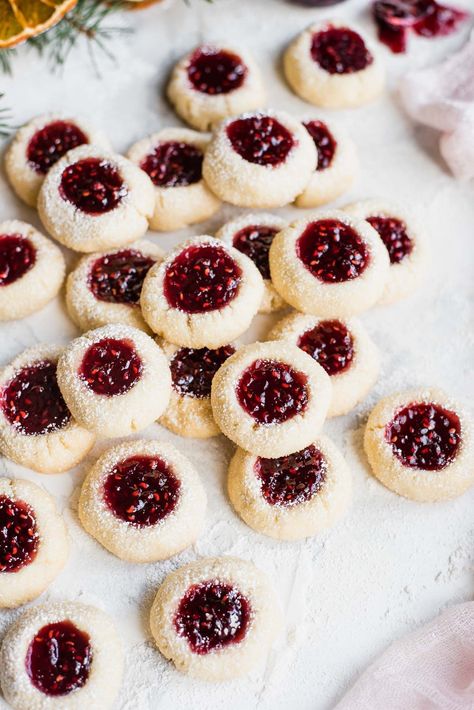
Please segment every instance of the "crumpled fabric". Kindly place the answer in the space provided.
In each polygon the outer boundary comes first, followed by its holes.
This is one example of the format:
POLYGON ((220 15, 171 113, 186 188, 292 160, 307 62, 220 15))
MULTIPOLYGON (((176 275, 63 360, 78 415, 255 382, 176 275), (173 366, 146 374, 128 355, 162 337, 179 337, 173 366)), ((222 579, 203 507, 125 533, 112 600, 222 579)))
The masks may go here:
POLYGON ((441 64, 408 73, 400 82, 399 91, 402 104, 409 115, 416 121, 441 131, 440 151, 449 168, 456 178, 467 180, 474 177, 474 31, 460 51, 452 55, 441 64))
POLYGON ((474 710, 474 601, 452 606, 424 627, 394 643, 367 669, 348 693, 336 706, 335 710, 474 710))

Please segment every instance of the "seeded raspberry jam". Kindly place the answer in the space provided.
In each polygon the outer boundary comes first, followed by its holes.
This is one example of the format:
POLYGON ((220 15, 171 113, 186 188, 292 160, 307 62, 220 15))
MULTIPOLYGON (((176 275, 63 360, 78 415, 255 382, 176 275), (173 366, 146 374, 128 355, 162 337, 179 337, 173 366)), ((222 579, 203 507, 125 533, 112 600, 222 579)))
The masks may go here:
POLYGON ((238 400, 243 409, 256 421, 260 424, 279 424, 284 422, 305 410, 308 400, 307 376, 284 363, 271 360, 262 360, 258 359, 247 368, 241 376, 236 389, 238 400))
POLYGON ((249 602, 246 597, 242 595, 236 587, 222 583, 217 580, 210 580, 190 587, 180 602, 174 621, 176 631, 180 636, 185 637, 192 652, 200 655, 204 655, 214 650, 218 650, 242 641, 246 634, 249 626, 251 611, 249 602))
POLYGON ((33 685, 44 694, 50 696, 61 696, 66 695, 84 686, 88 679, 93 658, 89 635, 78 629, 71 621, 65 620, 47 625, 39 630, 30 644, 27 652, 25 664, 27 673, 33 685))
POLYGON ((170 367, 173 387, 180 395, 193 397, 202 399, 210 396, 213 377, 222 364, 235 352, 235 348, 229 344, 216 349, 200 348, 201 349, 183 348, 179 349, 173 357, 170 363, 170 367))
POLYGON ((210 95, 226 94, 241 87, 247 74, 247 68, 239 56, 231 52, 210 47, 202 47, 194 52, 187 66, 188 79, 195 90, 210 95))
POLYGON ((66 167, 62 174, 59 189, 61 197, 71 203, 80 210, 88 214, 95 215, 106 213, 114 209, 129 192, 118 170, 106 160, 95 158, 86 158, 66 167))
POLYGON ((273 227, 262 225, 250 225, 239 230, 233 237, 233 246, 252 260, 259 270, 264 279, 270 279, 269 256, 269 250, 275 236, 279 230, 273 227))
POLYGON ((401 220, 391 217, 386 217, 374 216, 366 219, 376 230, 384 243, 389 255, 391 264, 399 263, 413 251, 413 243, 406 231, 406 226, 401 220))
POLYGON ((221 247, 208 244, 190 246, 181 252, 167 268, 164 280, 164 291, 166 299, 171 307, 189 313, 204 313, 222 308, 234 299, 238 291, 242 275, 241 269, 231 256, 221 247))
POLYGON ((314 34, 311 46, 311 55, 314 61, 330 74, 348 74, 362 71, 374 61, 361 36, 354 31, 347 28, 338 28, 329 26, 326 30, 314 34))
POLYGON ((109 396, 123 394, 131 389, 140 378, 143 370, 142 362, 131 341, 105 338, 90 346, 86 352, 82 361, 79 372, 80 376, 95 394, 109 396))
POLYGON ((341 283, 358 277, 363 273, 369 262, 369 255, 366 245, 357 233, 349 226, 337 220, 319 220, 308 225, 297 241, 296 249, 297 255, 309 271, 319 280, 328 283, 341 283))
POLYGON ((70 420, 71 416, 58 387, 56 376, 56 363, 45 361, 26 366, 17 372, 15 376, 5 388, 2 394, 2 408, 5 416, 11 424, 23 434, 28 435, 40 435, 49 433, 65 427, 70 420))
POLYGON ((127 249, 111 254, 107 254, 95 261, 92 265, 88 280, 89 287, 96 299, 106 302, 136 305, 139 301, 143 282, 151 266, 155 263, 154 259, 136 250, 127 249))
POLYGON ((331 164, 336 150, 337 144, 333 136, 324 122, 314 120, 316 121, 310 121, 303 124, 313 140, 318 154, 317 171, 322 171, 328 168, 331 164))
POLYGON ((33 267, 36 261, 36 250, 30 240, 20 234, 4 234, 0 236, 0 287, 9 285, 19 279, 33 267))
POLYGON ((180 488, 180 482, 173 474, 168 464, 159 457, 145 456, 132 456, 116 464, 104 483, 104 499, 110 510, 120 519, 137 527, 144 527, 156 524, 173 511, 179 498, 180 488))
POLYGON ((308 330, 299 337, 298 346, 307 353, 323 367, 329 376, 333 376, 342 373, 350 367, 354 356, 354 343, 352 335, 344 324, 337 320, 320 321, 314 328, 308 330))
POLYGON ((413 403, 397 412, 393 420, 387 426, 385 430, 386 441, 391 444, 393 452, 404 466, 425 470, 440 470, 453 461, 457 453, 461 439, 461 426, 459 418, 456 413, 445 409, 433 403, 413 403))
POLYGON ((323 455, 314 445, 310 446, 296 453, 275 459, 257 458, 254 468, 255 472, 261 483, 262 494, 268 504, 284 507, 292 507, 306 502, 319 492, 325 481, 327 470, 327 462, 323 455))
POLYGON ((46 125, 35 133, 29 142, 26 153, 28 162, 34 171, 40 174, 46 174, 51 167, 67 152, 72 149, 89 142, 87 136, 82 132, 78 126, 70 122, 62 121, 55 121, 46 125))
POLYGON ((140 164, 141 169, 148 174, 155 186, 162 187, 172 187, 187 186, 199 182, 202 177, 203 152, 195 146, 189 143, 173 141, 163 143, 159 143, 155 148, 154 151, 145 157, 140 164))
POLYGON ((31 507, 23 501, 12 500, 6 496, 0 496, 0 573, 4 572, 13 573, 18 571, 33 561, 37 553, 39 542, 35 515, 31 507))
POLYGON ((273 117, 258 114, 253 116, 232 121, 227 127, 227 135, 234 150, 245 160, 251 163, 267 166, 276 166, 284 162, 295 144, 295 140, 289 130, 273 117))

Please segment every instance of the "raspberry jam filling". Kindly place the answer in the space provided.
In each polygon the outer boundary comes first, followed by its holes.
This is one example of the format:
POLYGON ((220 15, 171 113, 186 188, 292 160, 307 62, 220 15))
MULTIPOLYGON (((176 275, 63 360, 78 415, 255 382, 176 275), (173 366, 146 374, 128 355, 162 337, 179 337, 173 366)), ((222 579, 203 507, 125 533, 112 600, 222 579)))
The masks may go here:
POLYGON ((440 470, 453 461, 457 453, 461 439, 461 426, 459 418, 456 413, 445 409, 433 403, 413 403, 398 411, 392 421, 386 426, 385 433, 386 440, 392 447, 393 453, 405 466, 425 470, 440 470))
POLYGON ((241 87, 247 74, 247 68, 239 56, 231 52, 210 47, 202 47, 194 52, 187 66, 188 79, 195 90, 210 95, 226 94, 241 87))
POLYGON ((242 271, 236 262, 222 247, 209 244, 192 245, 182 251, 167 268, 164 280, 164 291, 166 299, 171 307, 189 313, 204 313, 222 308, 236 297, 242 277, 242 271))
POLYGON ((323 367, 329 376, 333 376, 345 371, 350 367, 354 356, 354 342, 351 334, 344 324, 337 320, 320 321, 314 328, 308 330, 299 337, 298 346, 307 353, 323 367))
POLYGON ((391 217, 386 217, 375 216, 367 218, 367 220, 379 234, 388 252, 391 264, 399 263, 408 255, 413 251, 413 243, 406 231, 406 226, 401 220, 391 217))
POLYGON ((199 148, 189 143, 173 141, 160 143, 155 147, 154 151, 145 157, 140 164, 141 169, 148 174, 155 186, 162 187, 172 187, 187 186, 199 182, 202 176, 203 153, 199 148))
POLYGON ((17 372, 15 376, 4 389, 2 395, 2 408, 5 416, 11 424, 23 434, 28 435, 38 435, 50 433, 66 426, 70 420, 71 416, 58 387, 56 376, 56 363, 45 361, 26 366, 17 372))
POLYGON ((242 374, 237 385, 236 390, 238 400, 243 409, 259 424, 280 424, 304 411, 308 402, 307 376, 284 363, 272 360, 256 360, 242 374))
POLYGON ((369 263, 369 255, 366 245, 354 229, 340 221, 327 219, 310 223, 299 238, 296 245, 297 255, 309 271, 319 280, 328 283, 339 283, 354 279, 361 275, 369 263))
POLYGON ((78 126, 70 122, 62 121, 55 121, 48 124, 39 130, 32 136, 27 147, 26 155, 29 164, 34 171, 40 174, 46 174, 51 167, 67 152, 72 149, 89 142, 87 136, 82 132, 78 126))
POLYGON ((2 234, 0 237, 0 286, 6 286, 14 282, 21 277, 33 267, 36 261, 36 250, 30 240, 20 234, 2 234))
POLYGON ((139 527, 154 525, 172 512, 178 501, 180 490, 180 482, 173 474, 168 464, 162 458, 150 456, 132 456, 116 464, 104 483, 104 499, 108 507, 117 517, 126 522, 139 527))
POLYGON ((333 136, 325 123, 316 120, 314 121, 310 121, 303 124, 313 140, 318 154, 318 158, 317 171, 322 171, 328 168, 331 164, 336 150, 337 144, 333 136))
POLYGON ((310 446, 296 453, 275 459, 257 458, 254 467, 255 473, 260 480, 262 494, 268 504, 286 507, 296 506, 310 500, 322 487, 326 478, 327 462, 323 455, 314 445, 310 446))
POLYGON ((263 166, 276 166, 284 162, 295 144, 294 138, 290 131, 276 119, 270 116, 257 115, 232 121, 227 127, 227 135, 234 150, 246 161, 263 166))
POLYGON ((246 634, 250 623, 251 611, 248 599, 240 593, 236 587, 216 580, 209 580, 190 587, 180 602, 174 621, 178 635, 185 637, 192 652, 201 655, 217 650, 242 641, 246 634))
POLYGON ((93 658, 89 635, 78 629, 69 619, 44 626, 39 630, 30 644, 27 653, 25 663, 27 673, 33 685, 44 694, 50 696, 59 696, 66 695, 83 687, 88 679, 93 658))
POLYGON ((314 34, 311 46, 311 58, 330 74, 348 74, 362 71, 373 62, 373 57, 367 48, 363 39, 358 33, 348 28, 338 28, 329 26, 326 30, 314 34))
POLYGON ((275 236, 279 230, 273 227, 262 225, 250 225, 243 228, 236 233, 233 238, 233 246, 252 260, 259 270, 264 279, 270 279, 269 256, 269 250, 275 236))
POLYGON ((99 215, 113 210, 129 192, 118 170, 105 159, 93 158, 86 158, 66 167, 62 174, 59 189, 61 197, 72 204, 81 211, 91 215, 99 215))
POLYGON ((31 507, 23 501, 12 500, 3 494, 0 498, 0 573, 5 572, 11 573, 16 572, 33 561, 37 553, 39 542, 35 515, 31 507))
POLYGON ((202 399, 210 397, 212 381, 215 374, 222 364, 235 352, 235 348, 229 344, 215 349, 202 348, 198 349, 182 348, 177 351, 170 363, 170 367, 173 387, 180 395, 193 397, 202 399))
POLYGON ((90 271, 88 281, 89 287, 96 299, 104 302, 136 305, 139 301, 143 282, 150 268, 156 262, 152 258, 132 249, 126 249, 115 253, 102 256, 93 263, 90 271))
POLYGON ((88 348, 83 358, 79 372, 80 376, 94 393, 100 395, 111 396, 123 394, 131 389, 139 380, 142 374, 143 366, 141 359, 138 355, 131 341, 106 338, 95 343, 88 348))

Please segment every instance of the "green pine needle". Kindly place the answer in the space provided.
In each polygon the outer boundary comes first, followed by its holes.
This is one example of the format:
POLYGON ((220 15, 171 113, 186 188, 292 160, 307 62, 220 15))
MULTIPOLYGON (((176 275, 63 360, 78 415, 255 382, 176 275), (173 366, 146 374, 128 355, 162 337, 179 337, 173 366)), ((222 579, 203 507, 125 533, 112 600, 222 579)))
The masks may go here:
MULTIPOLYGON (((14 127, 11 123, 11 111, 8 107, 0 106, 0 137, 4 138, 10 134, 14 127)), ((0 101, 4 102, 3 101, 4 97, 4 93, 0 93, 0 101)))

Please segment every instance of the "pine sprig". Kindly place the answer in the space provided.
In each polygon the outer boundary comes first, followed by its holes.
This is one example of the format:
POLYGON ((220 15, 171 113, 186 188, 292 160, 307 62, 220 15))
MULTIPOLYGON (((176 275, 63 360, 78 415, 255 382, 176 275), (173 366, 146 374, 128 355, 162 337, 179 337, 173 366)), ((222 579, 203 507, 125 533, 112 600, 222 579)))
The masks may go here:
MULTIPOLYGON (((11 123, 11 111, 8 107, 0 106, 0 137, 4 138, 10 134, 14 127, 11 123)), ((0 92, 0 101, 3 102, 5 94, 0 92)))

